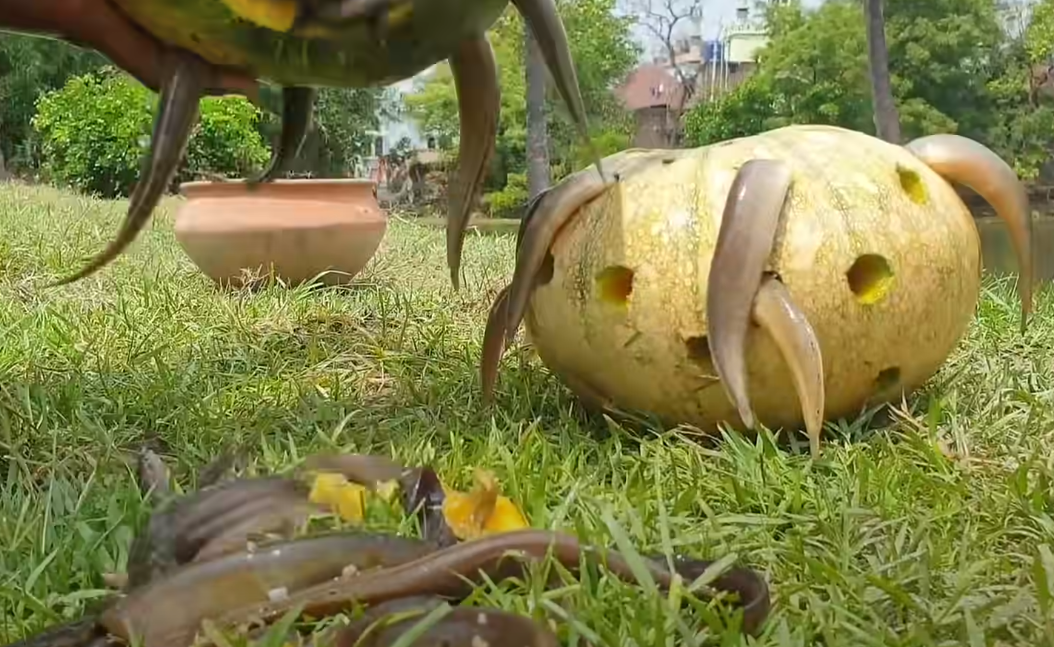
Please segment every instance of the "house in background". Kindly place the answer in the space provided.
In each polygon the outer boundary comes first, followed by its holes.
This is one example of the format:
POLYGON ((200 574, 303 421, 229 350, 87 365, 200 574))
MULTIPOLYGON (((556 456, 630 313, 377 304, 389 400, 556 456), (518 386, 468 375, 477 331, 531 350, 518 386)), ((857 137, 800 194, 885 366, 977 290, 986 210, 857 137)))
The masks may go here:
MULTIPOLYGON (((382 115, 379 119, 379 129, 368 133, 374 136, 374 144, 371 159, 376 159, 389 153, 404 138, 408 139, 412 150, 422 150, 434 147, 434 140, 422 134, 416 121, 407 114, 399 114, 394 119, 382 115)), ((418 75, 393 84, 389 86, 401 95, 405 95, 413 92, 415 81, 429 74, 433 68, 429 68, 418 75)))
MULTIPOLYGON (((435 137, 422 132, 416 121, 409 114, 403 113, 391 118, 382 114, 379 118, 379 129, 368 132, 374 139, 371 154, 362 159, 364 167, 361 171, 365 176, 376 181, 382 186, 388 182, 390 172, 384 158, 404 140, 409 141, 410 149, 408 153, 430 160, 437 155, 435 137)), ((435 67, 426 70, 413 77, 388 86, 403 95, 413 92, 416 81, 427 77, 435 67)))
POLYGON ((635 129, 632 146, 648 148, 666 148, 672 146, 670 130, 679 120, 677 109, 680 105, 684 89, 672 71, 665 64, 651 63, 640 66, 629 74, 626 80, 615 92, 625 107, 633 113, 635 118, 635 129))
POLYGON ((678 146, 681 136, 681 102, 685 89, 679 80, 680 75, 691 85, 688 99, 683 107, 684 112, 701 102, 716 100, 743 82, 756 68, 756 52, 768 42, 763 22, 752 16, 746 0, 741 0, 733 24, 722 28, 717 39, 703 41, 700 24, 696 24, 697 33, 674 43, 674 55, 672 60, 667 56, 656 56, 653 61, 642 65, 632 72, 615 92, 625 107, 635 114, 636 129, 633 146, 662 148, 678 146))

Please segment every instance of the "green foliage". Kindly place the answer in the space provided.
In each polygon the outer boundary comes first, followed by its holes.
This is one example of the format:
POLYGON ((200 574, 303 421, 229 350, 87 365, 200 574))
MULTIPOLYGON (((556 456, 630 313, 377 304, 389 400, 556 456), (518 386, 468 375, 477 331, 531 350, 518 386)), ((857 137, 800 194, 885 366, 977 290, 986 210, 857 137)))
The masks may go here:
POLYGON ((778 115, 792 123, 832 124, 872 131, 864 23, 860 3, 852 0, 830 0, 814 12, 805 13, 799 6, 774 7, 770 15, 770 42, 762 52, 761 83, 783 99, 778 115))
POLYGON ((37 103, 37 112, 31 124, 41 138, 45 172, 55 181, 72 186, 82 191, 107 196, 125 195, 136 181, 144 149, 143 139, 150 133, 153 107, 148 89, 127 79, 121 74, 107 72, 101 75, 88 74, 71 78, 62 89, 44 94, 37 103))
POLYGON ((1031 96, 1030 87, 1031 70, 1035 66, 1046 67, 1040 57, 1051 55, 1046 39, 1054 35, 1048 30, 1052 24, 1054 1, 1046 0, 1036 7, 1032 20, 1021 39, 999 50, 995 63, 1002 72, 989 80, 987 87, 993 106, 993 113, 987 133, 986 142, 999 155, 1011 162, 1020 177, 1027 180, 1036 179, 1045 163, 1051 158, 1051 145, 1054 132, 1054 109, 1049 98, 1031 96))
POLYGON ((751 76, 731 92, 712 102, 701 104, 684 116, 685 138, 695 147, 759 133, 779 125, 774 91, 764 76, 751 76))
MULTIPOLYGON (((447 149, 454 147, 459 132, 458 111, 458 104, 451 71, 448 63, 444 61, 436 66, 427 81, 420 83, 415 93, 404 96, 404 103, 409 113, 415 120, 422 131, 436 137, 438 148, 447 149)), ((503 87, 503 100, 510 89, 503 87)), ((495 40, 492 36, 492 47, 495 40)))
POLYGON ((35 103, 41 93, 61 87, 70 76, 96 70, 106 63, 106 59, 95 52, 82 49, 55 39, 0 32, 0 153, 10 166, 26 170, 38 163, 37 146, 30 122, 36 110, 35 103))
MULTIPOLYGON (((589 118, 594 144, 606 154, 628 145, 632 122, 611 91, 636 64, 639 51, 631 33, 632 19, 614 15, 616 0, 558 0, 557 5, 567 32, 589 118)), ((522 173, 526 166, 526 101, 523 22, 517 11, 511 6, 488 33, 498 63, 501 88, 501 115, 496 153, 487 186, 501 188, 510 174, 522 173)), ((446 149, 455 148, 459 133, 456 95, 449 66, 445 63, 438 65, 431 77, 404 100, 409 111, 423 131, 435 136, 440 147, 446 149)), ((564 103, 550 83, 547 103, 551 161, 555 169, 565 173, 591 163, 570 120, 564 103)))
POLYGON ((528 201, 527 180, 525 173, 509 173, 506 185, 500 190, 488 193, 483 196, 483 204, 489 216, 496 218, 514 218, 518 217, 528 201))
MULTIPOLYGON (((613 154, 630 147, 631 143, 631 135, 628 129, 611 129, 600 131, 591 137, 591 142, 599 156, 603 157, 613 154)), ((572 141, 572 152, 565 162, 554 165, 555 176, 561 177, 591 165, 593 161, 589 147, 578 138, 572 141), (566 167, 569 162, 570 168, 566 167)))
POLYGON ((241 97, 205 97, 201 103, 199 123, 188 145, 186 159, 178 181, 191 181, 203 173, 218 174, 230 177, 246 177, 265 165, 270 157, 270 152, 256 127, 260 114, 259 109, 241 97))
MULTIPOLYGON (((1054 110, 1048 100, 1029 97, 1030 65, 1048 62, 1054 46, 1054 0, 1039 2, 1022 38, 1006 33, 999 21, 994 0, 885 0, 886 31, 892 84, 904 135, 907 139, 938 132, 958 133, 984 142, 1009 161, 1023 178, 1035 178, 1050 155, 1051 136, 1054 132, 1054 110)), ((769 6, 766 17, 770 36, 769 44, 760 51, 758 68, 750 79, 716 102, 696 106, 683 119, 688 143, 698 146, 794 123, 832 124, 874 134, 864 17, 859 0, 828 0, 817 9, 806 11, 797 3, 769 6)))
POLYGON ((1042 0, 1034 5, 1031 19, 1026 29, 1024 37, 1024 47, 1028 62, 1034 64, 1049 64, 1054 54, 1054 0, 1042 0))
MULTIPOLYGON (((107 67, 101 72, 72 77, 61 89, 46 93, 39 99, 32 125, 40 137, 45 170, 52 179, 85 192, 111 197, 128 194, 139 176, 142 160, 148 146, 157 99, 151 91, 122 72, 107 67)), ((178 177, 183 181, 202 175, 246 176, 267 162, 270 152, 255 127, 259 116, 259 110, 242 97, 211 97, 202 101, 201 117, 188 145, 188 153, 178 177)))

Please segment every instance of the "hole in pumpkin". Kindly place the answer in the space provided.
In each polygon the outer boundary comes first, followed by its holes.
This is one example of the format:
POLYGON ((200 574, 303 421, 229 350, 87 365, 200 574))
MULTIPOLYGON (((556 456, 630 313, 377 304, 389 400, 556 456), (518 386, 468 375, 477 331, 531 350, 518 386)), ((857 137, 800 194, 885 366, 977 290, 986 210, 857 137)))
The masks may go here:
POLYGON ((899 367, 893 366, 881 370, 875 380, 875 387, 878 392, 884 392, 898 385, 900 381, 900 371, 899 367))
POLYGON ((860 303, 867 305, 875 304, 885 298, 894 281, 894 275, 891 265, 883 256, 875 254, 864 254, 857 258, 846 274, 849 287, 860 303))
POLYGON ((923 205, 927 203, 928 199, 926 189, 918 173, 910 169, 898 165, 896 170, 902 190, 906 193, 911 200, 917 204, 923 205))
POLYGON ((546 254, 536 276, 536 286, 542 286, 546 285, 552 281, 554 274, 554 258, 551 252, 546 252, 546 254))
POLYGON ((634 272, 630 269, 623 266, 614 265, 604 269, 595 277, 600 300, 606 303, 614 305, 625 305, 633 289, 634 272))
POLYGON ((685 339, 685 346, 688 358, 694 362, 705 363, 711 363, 711 356, 708 341, 708 336, 695 336, 685 339))

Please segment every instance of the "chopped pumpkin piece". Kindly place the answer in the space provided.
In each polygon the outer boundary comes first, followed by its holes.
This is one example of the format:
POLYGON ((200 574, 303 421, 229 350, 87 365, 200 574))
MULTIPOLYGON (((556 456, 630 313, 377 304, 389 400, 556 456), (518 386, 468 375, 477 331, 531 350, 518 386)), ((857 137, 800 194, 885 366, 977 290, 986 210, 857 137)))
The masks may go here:
POLYGON ((497 480, 491 472, 477 469, 474 475, 476 483, 471 492, 463 493, 443 486, 445 497, 443 508, 444 517, 456 537, 461 540, 472 539, 491 534, 516 530, 528 527, 528 523, 519 508, 510 499, 499 494, 497 480))
POLYGON ((314 480, 310 494, 310 502, 333 508, 344 521, 359 522, 364 519, 365 511, 365 499, 366 487, 360 484, 350 482, 340 474, 324 472, 317 475, 314 480))

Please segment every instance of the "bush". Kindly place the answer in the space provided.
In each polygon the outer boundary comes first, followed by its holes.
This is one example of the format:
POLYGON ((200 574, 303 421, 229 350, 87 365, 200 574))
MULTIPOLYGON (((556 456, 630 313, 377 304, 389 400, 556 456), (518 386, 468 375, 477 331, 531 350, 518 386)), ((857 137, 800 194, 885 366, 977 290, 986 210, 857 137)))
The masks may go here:
POLYGON ((751 76, 727 94, 712 102, 702 102, 690 110, 684 117, 685 138, 688 146, 703 146, 736 138, 754 135, 784 124, 779 122, 776 106, 778 98, 760 76, 751 76))
POLYGON ((269 160, 271 152, 257 128, 261 115, 261 111, 244 97, 206 97, 201 101, 199 122, 188 145, 185 162, 179 175, 179 181, 189 181, 206 173, 222 175, 226 177, 246 177, 262 169, 269 160))
MULTIPOLYGON (((108 68, 97 74, 91 73, 71 78, 62 88, 42 95, 38 100, 32 126, 40 138, 45 171, 52 180, 103 197, 127 196, 137 180, 149 142, 158 96, 121 71, 108 68)), ((208 97, 201 102, 201 116, 188 145, 187 154, 177 177, 180 182, 206 174, 229 176, 247 176, 267 162, 271 152, 255 127, 260 117, 259 110, 242 97, 208 97)))
MULTIPOLYGON (((617 153, 630 147, 632 142, 631 135, 627 132, 606 129, 598 133, 590 135, 590 139, 598 155, 602 158, 617 153)), ((572 153, 569 160, 572 168, 567 168, 566 164, 554 169, 554 180, 558 180, 571 173, 580 171, 592 165, 594 161, 590 151, 580 138, 576 137, 573 142, 572 153)))
POLYGON ((488 215, 495 218, 517 218, 525 206, 528 198, 526 174, 522 173, 508 173, 506 186, 501 190, 485 194, 483 199, 488 215))

